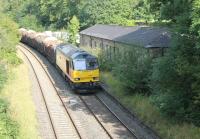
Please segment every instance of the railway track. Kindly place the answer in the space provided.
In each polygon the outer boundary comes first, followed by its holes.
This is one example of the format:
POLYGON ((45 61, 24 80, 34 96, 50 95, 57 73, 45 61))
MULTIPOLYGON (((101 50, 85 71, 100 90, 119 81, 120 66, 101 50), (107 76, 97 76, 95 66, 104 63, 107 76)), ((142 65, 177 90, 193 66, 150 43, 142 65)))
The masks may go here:
POLYGON ((108 105, 101 100, 97 95, 94 95, 97 100, 103 105, 104 105, 109 112, 112 113, 113 116, 117 119, 118 119, 118 121, 131 133, 136 139, 137 137, 134 131, 127 126, 114 112, 110 109, 108 105))
MULTIPOLYGON (((100 101, 106 105, 114 105, 112 104, 106 104, 106 99, 109 99, 109 103, 110 102, 114 103, 115 106, 117 105, 117 109, 121 109, 120 110, 116 110, 115 107, 110 111, 113 111, 113 113, 117 115, 117 114, 121 115, 118 113, 125 113, 127 116, 128 117, 126 120, 122 119, 121 120, 124 124, 124 125, 128 125, 128 128, 133 131, 134 127, 137 134, 138 138, 153 139, 161 139, 161 138, 152 128, 147 125, 142 121, 136 117, 134 113, 126 107, 120 103, 120 102, 116 97, 111 94, 103 83, 101 83, 101 87, 103 91, 97 95, 96 96, 100 101), (127 119, 129 119, 135 122, 131 122, 136 124, 126 124, 127 123, 127 119), (105 97, 100 97, 100 96, 104 96, 105 97), (113 110, 114 108, 114 111, 113 110)), ((119 117, 123 117, 125 116, 121 116, 119 117)))
MULTIPOLYGON (((67 114, 68 114, 71 121, 76 131, 79 138, 81 139, 83 138, 80 133, 73 119, 73 118, 67 108, 65 104, 65 103, 62 98, 59 94, 59 93, 56 88, 52 80, 46 70, 43 65, 40 61, 35 55, 35 54, 28 49, 22 45, 19 45, 22 47, 32 55, 38 62, 41 66, 45 72, 54 89, 57 95, 62 103, 63 106, 67 114)), ((99 124, 108 136, 110 139, 114 139, 113 138, 109 133, 104 127, 101 123, 99 120, 98 122, 98 120, 93 113, 91 113, 95 118, 99 124)), ((89 108, 88 110, 91 112, 92 112, 89 108)), ((55 131, 55 136, 57 136, 56 133, 55 131)), ((20 50, 21 51, 24 51, 22 50, 21 49, 20 47, 20 50)), ((50 121, 53 123, 52 120, 50 121)), ((22 53, 26 54, 24 52, 22 53)), ((51 125, 53 126, 53 124, 51 125)), ((51 115, 50 116, 51 118, 51 115)))
POLYGON ((57 139, 58 138, 56 133, 55 130, 52 119, 50 114, 49 109, 46 102, 44 95, 44 93, 41 86, 37 75, 32 63, 31 62, 27 55, 20 49, 19 50, 21 51, 28 61, 32 69, 33 69, 34 75, 36 79, 39 86, 40 91, 42 95, 43 100, 48 114, 48 117, 50 121, 51 127, 52 127, 55 139, 57 139))
MULTIPOLYGON (((84 138, 84 136, 82 137, 80 132, 79 131, 79 127, 77 127, 76 123, 73 118, 68 110, 68 109, 65 103, 56 88, 54 83, 49 74, 46 70, 44 66, 35 54, 30 50, 24 46, 22 45, 19 46, 23 47, 19 49, 22 51, 24 51, 20 49, 24 49, 28 52, 36 59, 43 69, 52 85, 54 89, 54 90, 59 98, 66 112, 70 119, 71 123, 72 123, 75 130, 78 138, 84 138)), ((95 101, 100 103, 103 108, 107 110, 108 114, 109 112, 112 118, 113 117, 114 120, 115 118, 120 125, 120 126, 124 126, 123 127, 126 131, 123 132, 129 134, 129 135, 123 138, 130 138, 137 139, 142 138, 136 134, 135 131, 128 126, 127 125, 124 121, 120 119, 116 113, 112 111, 110 107, 96 95, 91 95, 94 97, 95 101)), ((111 131, 110 127, 105 124, 104 121, 102 121, 101 117, 98 116, 94 110, 94 109, 91 108, 91 106, 89 106, 88 101, 85 100, 85 96, 79 95, 77 95, 78 97, 82 102, 88 110, 91 115, 95 118, 98 123, 102 128, 105 132, 107 134, 108 138, 119 138, 115 136, 114 136, 111 131)), ((55 138, 59 138, 57 136, 56 130, 54 129, 55 137, 55 138)), ((51 119, 51 124, 53 128, 54 124, 54 123, 51 119)), ((51 115, 48 116, 51 118, 51 115)), ((33 66, 32 64, 32 68, 34 68, 33 66)), ((29 62, 31 62, 30 59, 29 62)), ((51 113, 49 112, 48 112, 49 114, 51 113)), ((94 105, 96 105, 95 103, 94 105)), ((46 107, 48 107, 47 105, 46 107)), ((123 134, 122 132, 121 134, 123 134)))
MULTIPOLYGON (((43 99, 45 103, 46 108, 48 112, 49 117, 54 134, 56 139, 63 138, 78 138, 82 139, 82 138, 76 127, 72 118, 65 106, 65 105, 60 96, 59 96, 57 91, 51 79, 44 68, 42 64, 38 59, 31 51, 24 47, 25 46, 20 45, 19 49, 25 56, 28 60, 33 70, 39 84, 41 92, 42 92, 43 99), (62 116, 64 115, 60 115, 59 112, 55 112, 57 111, 56 108, 53 108, 52 106, 56 105, 53 103, 56 101, 52 100, 47 100, 48 97, 45 97, 44 89, 42 88, 41 81, 40 81, 35 68, 34 67, 29 57, 28 56, 27 52, 28 52, 35 58, 42 68, 51 83, 53 88, 61 102, 65 111, 67 114, 71 122, 76 133, 76 135, 72 135, 72 133, 66 134, 64 133, 67 133, 67 128, 62 125, 67 125, 67 121, 66 123, 61 121, 60 123, 59 119, 64 117, 62 116), (50 109, 54 109, 54 111, 53 110, 51 111, 50 109), (52 108, 50 108, 51 105, 52 108), (59 123, 56 123, 57 122, 59 123), (59 124, 61 125, 58 125, 59 124)), ((54 99, 56 98, 51 98, 54 99)))
POLYGON ((99 124, 101 124, 105 131, 109 134, 110 138, 119 138, 109 133, 110 132, 112 132, 112 130, 113 129, 109 128, 109 124, 106 124, 106 122, 101 122, 104 121, 101 115, 98 111, 105 111, 102 113, 110 113, 109 115, 109 119, 115 121, 114 123, 118 123, 117 125, 120 129, 124 128, 123 132, 121 134, 125 135, 120 137, 121 138, 125 138, 138 139, 138 138, 135 133, 124 124, 116 114, 112 112, 108 106, 103 102, 94 94, 95 95, 84 96, 80 96, 79 94, 79 97, 82 101, 84 104, 94 116, 96 120, 97 120, 99 124), (96 108, 93 106, 97 105, 97 107, 96 108), (99 101, 99 105, 98 103, 99 101))

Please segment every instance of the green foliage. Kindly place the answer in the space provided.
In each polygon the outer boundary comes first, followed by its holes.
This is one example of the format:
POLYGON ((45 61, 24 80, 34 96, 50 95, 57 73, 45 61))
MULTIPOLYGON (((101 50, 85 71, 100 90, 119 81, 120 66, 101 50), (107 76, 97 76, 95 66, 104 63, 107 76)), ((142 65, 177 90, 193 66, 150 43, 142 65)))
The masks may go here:
POLYGON ((132 9, 132 5, 135 3, 131 0, 111 0, 109 1, 105 0, 101 1, 97 0, 87 0, 83 1, 80 7, 80 15, 81 27, 90 26, 97 23, 102 24, 117 24, 126 25, 128 20, 132 19, 131 18, 132 9))
POLYGON ((7 75, 4 65, 0 64, 0 92, 3 87, 7 79, 7 75))
POLYGON ((0 138, 16 138, 18 134, 18 128, 16 122, 12 121, 9 116, 8 111, 8 106, 7 102, 1 99, 0 100, 0 138))
POLYGON ((40 31, 44 30, 42 26, 39 24, 35 15, 25 15, 25 16, 21 18, 22 19, 18 21, 19 25, 24 28, 29 29, 35 30, 36 31, 40 31))
POLYGON ((41 15, 39 7, 39 1, 41 0, 17 0, 10 2, 10 0, 9 0, 2 2, 3 8, 4 6, 3 11, 15 20, 19 25, 21 27, 32 29, 39 31, 44 30, 42 26, 39 24, 41 24, 39 18, 40 20, 41 15))
POLYGON ((152 14, 151 8, 149 3, 148 0, 139 0, 137 4, 133 9, 132 13, 133 19, 138 20, 144 20, 145 22, 149 22, 155 19, 156 19, 156 14, 152 14))
MULTIPOLYGON (((199 15, 200 11, 200 1, 198 0, 194 0, 193 5, 192 18, 192 22, 191 31, 196 35, 200 36, 200 13, 199 15)), ((199 44, 198 45, 199 47, 199 44)))
POLYGON ((62 28, 67 27, 68 23, 73 16, 73 15, 77 15, 78 11, 77 7, 79 2, 79 0, 72 0, 74 1, 68 0, 48 0, 50 1, 43 0, 39 0, 40 6, 39 4, 39 9, 40 9, 37 14, 40 21, 45 27, 52 26, 55 28, 61 29, 62 28))
POLYGON ((131 92, 147 94, 150 94, 150 89, 148 84, 149 82, 148 77, 151 71, 151 58, 148 53, 145 49, 139 48, 135 47, 137 48, 130 48, 130 50, 127 50, 123 56, 120 57, 122 58, 117 58, 114 65, 113 70, 114 75, 116 75, 121 82, 124 87, 125 88, 131 92))
POLYGON ((120 80, 123 87, 124 88, 129 92, 139 93, 146 94, 150 94, 149 82, 149 78, 148 78, 151 71, 151 66, 152 60, 145 48, 144 49, 136 46, 132 48, 126 48, 126 51, 122 51, 114 56, 111 57, 106 54, 108 52, 104 52, 99 56, 100 60, 100 68, 105 71, 112 71, 113 75, 115 75, 117 79, 119 79, 120 80))
POLYGON ((200 80, 200 60, 199 62, 200 56, 200 49, 195 47, 195 42, 191 40, 187 37, 176 37, 173 46, 169 52, 169 54, 162 58, 155 60, 153 72, 152 77, 152 86, 154 94, 153 101, 159 108, 164 114, 172 116, 180 120, 184 120, 191 121, 200 126, 200 118, 199 120, 200 112, 200 90, 199 86, 200 80))
POLYGON ((109 58, 107 53, 109 53, 108 50, 102 50, 98 53, 99 61, 100 69, 104 71, 111 71, 113 66, 114 66, 114 62, 112 61, 110 57, 109 58))
POLYGON ((20 0, 16 0, 11 2, 9 1, 4 2, 4 8, 6 12, 7 12, 18 22, 20 26, 32 28, 38 30, 36 27, 39 27, 39 31, 41 28, 40 23, 45 29, 52 28, 60 29, 64 28, 68 28, 68 24, 74 15, 80 19, 80 23, 81 29, 88 27, 95 24, 115 24, 122 25, 131 26, 135 25, 135 20, 141 20, 148 21, 152 20, 155 16, 151 14, 150 7, 148 0, 106 0, 99 1, 99 0, 57 0, 23 0, 25 1, 20 0))
POLYGON ((20 62, 19 58, 16 55, 16 45, 18 42, 19 41, 18 28, 17 24, 11 20, 11 19, 6 16, 2 14, 0 14, 0 19, 1 17, 0 24, 0 56, 0 61, 4 61, 11 64, 19 64, 20 62))
POLYGON ((77 35, 79 31, 79 27, 80 29, 79 25, 79 21, 76 16, 72 16, 74 17, 70 20, 69 28, 68 26, 69 38, 69 42, 73 44, 76 44, 77 36, 77 35))
POLYGON ((179 32, 189 33, 188 32, 188 27, 190 26, 191 22, 191 16, 190 14, 192 6, 192 1, 194 0, 149 0, 151 7, 151 11, 158 12, 159 12, 159 14, 158 19, 165 20, 170 20, 175 27, 176 31, 178 28, 179 32))
POLYGON ((199 0, 194 1, 190 0, 181 0, 175 1, 169 0, 167 1, 161 0, 157 1, 153 1, 154 6, 162 6, 156 10, 160 10, 161 16, 162 19, 171 20, 174 27, 175 32, 173 36, 173 42, 170 49, 168 54, 161 58, 155 60, 153 67, 153 72, 151 78, 152 82, 151 86, 153 90, 152 102, 158 106, 162 113, 168 116, 173 117, 180 121, 186 121, 194 123, 196 125, 200 126, 200 90, 199 86, 200 80, 200 59, 199 38, 199 0))
POLYGON ((170 117, 170 118, 163 117, 163 116, 160 112, 155 105, 152 104, 148 96, 141 94, 133 94, 135 93, 129 94, 124 93, 127 92, 123 87, 120 80, 119 80, 109 72, 103 72, 99 75, 101 75, 101 81, 103 81, 108 87, 108 91, 117 98, 122 104, 128 108, 133 112, 146 124, 156 131, 161 138, 166 139, 199 139, 200 135, 200 127, 197 127, 192 124, 184 122, 177 122, 170 117))

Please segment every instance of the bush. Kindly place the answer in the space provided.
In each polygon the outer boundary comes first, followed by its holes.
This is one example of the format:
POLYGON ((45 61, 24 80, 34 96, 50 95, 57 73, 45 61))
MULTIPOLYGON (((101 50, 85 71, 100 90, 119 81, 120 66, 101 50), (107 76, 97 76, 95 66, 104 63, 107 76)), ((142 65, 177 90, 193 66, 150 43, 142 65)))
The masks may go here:
POLYGON ((1 99, 0 100, 0 138, 16 138, 18 134, 18 128, 16 122, 12 121, 9 116, 8 111, 8 106, 7 102, 1 99))
POLYGON ((44 29, 40 24, 38 21, 38 20, 35 15, 27 14, 29 15, 26 15, 22 17, 20 17, 20 21, 18 18, 19 21, 18 22, 21 27, 34 30, 37 31, 43 31, 44 29))
POLYGON ((196 47, 194 41, 189 38, 185 36, 186 37, 176 37, 172 45, 172 48, 170 48, 169 53, 165 56, 154 61, 153 68, 153 72, 151 76, 152 83, 151 86, 154 92, 152 98, 153 103, 156 104, 163 114, 177 119, 180 121, 187 121, 192 122, 197 125, 200 125, 200 86, 199 88, 200 80, 200 49, 196 47))
POLYGON ((17 24, 8 17, 7 16, 0 13, 0 19, 1 17, 0 24, 0 57, 0 61, 5 61, 7 63, 16 65, 20 63, 20 61, 16 54, 16 46, 19 41, 18 26, 17 24))
POLYGON ((127 51, 129 52, 123 56, 115 61, 115 65, 113 68, 113 72, 120 80, 124 87, 125 88, 129 90, 131 92, 147 94, 150 94, 150 89, 148 83, 149 85, 149 80, 148 78, 151 71, 151 62, 152 60, 148 53, 145 49, 135 48, 133 50, 133 48, 127 51))
POLYGON ((5 69, 3 65, 1 63, 0 66, 0 92, 1 90, 2 89, 4 85, 6 80, 7 80, 7 74, 5 69))
POLYGON ((79 28, 80 24, 78 18, 75 16, 74 15, 70 21, 68 28, 69 36, 69 42, 73 44, 76 44, 77 42, 77 35, 79 31, 80 26, 79 28))
POLYGON ((113 60, 109 58, 106 52, 107 51, 103 51, 101 50, 98 55, 99 59, 99 61, 100 69, 104 71, 112 71, 112 69, 114 65, 114 64, 113 60))
MULTIPOLYGON (((18 25, 5 15, 0 13, 0 38, 0 93, 3 87, 6 82, 7 78, 7 68, 4 67, 9 67, 9 65, 16 65, 20 63, 20 61, 16 54, 16 46, 19 40, 18 29, 18 25)), ((0 138, 16 138, 18 134, 18 128, 16 122, 13 121, 10 117, 8 111, 8 104, 6 100, 0 99, 0 138)))
POLYGON ((151 58, 146 50, 142 48, 135 47, 133 48, 126 48, 125 52, 121 52, 115 56, 111 58, 106 55, 106 52, 103 52, 100 56, 100 65, 101 69, 109 71, 109 70, 112 71, 113 75, 117 77, 121 82, 121 83, 125 89, 129 92, 140 93, 146 94, 150 94, 149 82, 149 78, 148 78, 151 71, 151 64, 152 58, 151 58))

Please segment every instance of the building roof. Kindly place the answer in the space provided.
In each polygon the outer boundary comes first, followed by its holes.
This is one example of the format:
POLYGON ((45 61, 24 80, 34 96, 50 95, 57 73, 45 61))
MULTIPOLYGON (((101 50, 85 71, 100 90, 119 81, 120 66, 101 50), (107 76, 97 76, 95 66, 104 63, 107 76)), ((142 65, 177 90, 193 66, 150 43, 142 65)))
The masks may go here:
POLYGON ((142 46, 147 48, 158 47, 169 47, 170 39, 171 39, 171 35, 168 28, 160 27, 141 26, 137 26, 127 27, 115 25, 104 25, 98 24, 84 30, 79 33, 81 34, 101 38, 127 44, 132 45, 137 45, 142 46))

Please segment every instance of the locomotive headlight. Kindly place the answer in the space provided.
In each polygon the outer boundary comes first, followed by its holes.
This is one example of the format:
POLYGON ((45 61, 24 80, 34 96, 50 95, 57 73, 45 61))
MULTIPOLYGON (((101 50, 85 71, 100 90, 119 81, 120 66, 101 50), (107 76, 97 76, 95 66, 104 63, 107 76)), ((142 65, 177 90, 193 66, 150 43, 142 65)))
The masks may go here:
POLYGON ((93 77, 93 80, 99 80, 99 78, 97 77, 93 77))
POLYGON ((73 80, 78 81, 80 80, 80 78, 76 78, 73 80))

